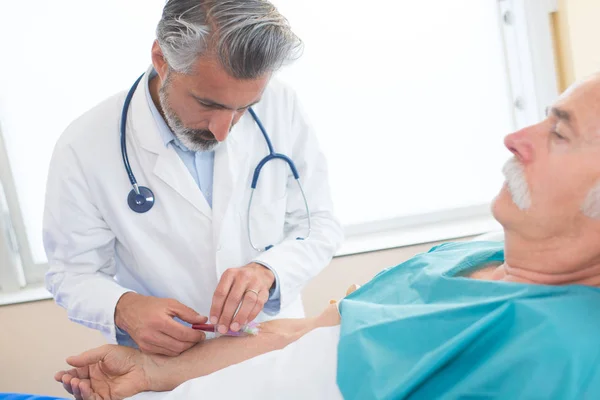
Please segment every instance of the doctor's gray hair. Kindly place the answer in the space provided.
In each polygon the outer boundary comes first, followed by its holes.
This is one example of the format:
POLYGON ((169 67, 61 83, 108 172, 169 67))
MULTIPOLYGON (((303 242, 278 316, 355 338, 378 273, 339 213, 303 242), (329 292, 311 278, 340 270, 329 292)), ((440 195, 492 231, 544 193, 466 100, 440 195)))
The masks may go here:
POLYGON ((216 57, 229 75, 239 79, 255 79, 267 73, 275 71, 285 64, 299 57, 302 46, 301 40, 292 32, 287 20, 282 16, 272 4, 265 0, 168 0, 163 10, 163 14, 156 31, 157 39, 169 67, 177 72, 187 74, 192 72, 193 66, 199 56, 206 54, 216 57))

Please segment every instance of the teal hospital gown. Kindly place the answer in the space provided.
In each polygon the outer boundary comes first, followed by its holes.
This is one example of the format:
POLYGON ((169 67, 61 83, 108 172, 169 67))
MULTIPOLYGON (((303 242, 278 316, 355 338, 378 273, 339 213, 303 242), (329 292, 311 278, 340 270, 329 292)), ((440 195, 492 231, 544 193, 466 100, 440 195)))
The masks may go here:
POLYGON ((504 256, 502 243, 488 242, 446 243, 380 274, 340 303, 342 319, 338 356, 337 383, 345 399, 600 399, 600 289, 578 285, 552 286, 476 280, 462 277, 463 273, 493 263, 501 264, 504 256))

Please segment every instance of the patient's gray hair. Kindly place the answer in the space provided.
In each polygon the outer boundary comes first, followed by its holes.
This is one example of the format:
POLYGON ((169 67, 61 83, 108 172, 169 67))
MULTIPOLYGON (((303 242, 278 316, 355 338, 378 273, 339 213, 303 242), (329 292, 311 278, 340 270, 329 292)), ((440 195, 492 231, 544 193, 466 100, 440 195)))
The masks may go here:
POLYGON ((285 64, 298 58, 302 49, 302 42, 292 31, 287 21, 272 4, 265 0, 168 0, 164 8, 156 33, 158 42, 170 68, 177 72, 187 74, 191 73, 194 65, 199 56, 206 54, 215 55, 228 74, 238 79, 255 79, 267 73, 275 71, 285 64))
POLYGON ((594 219, 600 219, 600 181, 595 187, 591 189, 586 198, 582 206, 582 212, 587 216, 594 219))

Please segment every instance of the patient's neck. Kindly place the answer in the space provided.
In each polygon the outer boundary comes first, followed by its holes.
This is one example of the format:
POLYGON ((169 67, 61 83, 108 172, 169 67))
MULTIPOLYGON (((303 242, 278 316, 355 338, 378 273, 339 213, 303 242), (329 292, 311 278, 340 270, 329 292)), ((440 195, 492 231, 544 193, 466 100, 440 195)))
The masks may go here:
POLYGON ((515 233, 505 232, 505 263, 489 271, 488 279, 527 283, 554 285, 560 285, 577 284, 600 287, 600 248, 597 241, 584 240, 576 235, 568 237, 555 237, 539 239, 526 238, 515 233))

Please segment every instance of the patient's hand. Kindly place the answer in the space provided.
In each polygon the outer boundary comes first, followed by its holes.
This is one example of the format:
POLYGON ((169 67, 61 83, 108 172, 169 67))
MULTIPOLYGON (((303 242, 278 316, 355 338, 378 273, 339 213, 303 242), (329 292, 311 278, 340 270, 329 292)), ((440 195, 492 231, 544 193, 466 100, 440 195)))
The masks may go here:
POLYGON ((67 359, 68 364, 77 368, 67 371, 62 371, 56 374, 55 378, 58 382, 62 382, 66 390, 78 399, 106 400, 122 399, 150 389, 150 383, 146 369, 152 367, 149 363, 149 358, 137 350, 122 346, 106 345, 67 359))

